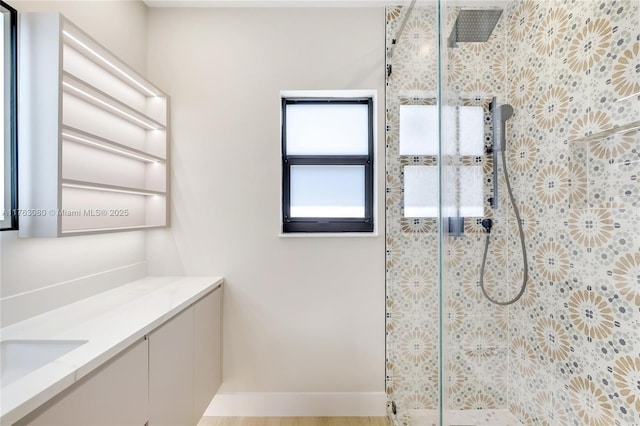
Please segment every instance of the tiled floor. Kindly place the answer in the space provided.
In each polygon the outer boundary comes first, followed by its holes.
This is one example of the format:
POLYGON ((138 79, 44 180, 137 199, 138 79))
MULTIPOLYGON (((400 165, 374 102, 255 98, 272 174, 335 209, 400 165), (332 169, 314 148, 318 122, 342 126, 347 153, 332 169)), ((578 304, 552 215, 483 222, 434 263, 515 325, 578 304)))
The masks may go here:
POLYGON ((198 426, 388 426, 387 417, 203 417, 198 424, 198 426))
MULTIPOLYGON (((446 411, 444 417, 444 424, 447 426, 521 426, 521 424, 507 409, 501 410, 454 410, 446 411)), ((437 410, 416 410, 411 413, 412 426, 437 426, 439 423, 439 415, 437 410)))

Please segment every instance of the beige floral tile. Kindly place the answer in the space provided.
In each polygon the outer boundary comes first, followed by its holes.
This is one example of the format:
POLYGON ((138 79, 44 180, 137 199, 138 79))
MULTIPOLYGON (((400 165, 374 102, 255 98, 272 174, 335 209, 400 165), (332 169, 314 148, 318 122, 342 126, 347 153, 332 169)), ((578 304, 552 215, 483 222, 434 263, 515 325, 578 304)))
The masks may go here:
MULTIPOLYGON (((457 48, 443 50, 444 99, 471 104, 496 96, 514 106, 514 117, 507 123, 507 165, 519 210, 526 243, 529 278, 524 296, 512 307, 497 309, 481 295, 479 271, 485 239, 479 218, 466 218, 464 237, 442 237, 442 260, 438 262, 439 226, 435 218, 403 218, 403 165, 437 163, 437 159, 398 156, 400 102, 417 102, 437 92, 436 68, 437 14, 435 6, 417 5, 390 61, 393 71, 387 80, 386 188, 387 226, 387 375, 389 406, 395 402, 398 414, 390 416, 398 424, 432 424, 425 414, 439 406, 439 340, 443 341, 444 408, 462 413, 504 410, 524 425, 640 425, 640 394, 636 385, 640 375, 640 290, 635 276, 640 276, 640 132, 632 132, 596 137, 599 133, 637 121, 640 113, 638 63, 640 52, 640 14, 637 1, 510 0, 488 43, 459 43, 457 48), (443 330, 437 328, 439 304, 443 304, 443 330), (443 272, 441 289, 438 274, 441 266, 443 272)), ((483 279, 487 290, 499 298, 516 295, 524 278, 517 223, 506 193, 503 175, 499 176, 499 209, 494 211, 485 205, 485 216, 494 220, 487 271, 483 279)), ((389 47, 407 8, 387 7, 387 42, 389 47)), ((458 9, 444 1, 443 33, 448 36, 458 9)), ((492 157, 479 158, 486 178, 484 193, 491 195, 492 157)), ((457 167, 477 163, 473 158, 446 158, 443 164, 457 167)), ((490 115, 484 137, 491 144, 490 115)))

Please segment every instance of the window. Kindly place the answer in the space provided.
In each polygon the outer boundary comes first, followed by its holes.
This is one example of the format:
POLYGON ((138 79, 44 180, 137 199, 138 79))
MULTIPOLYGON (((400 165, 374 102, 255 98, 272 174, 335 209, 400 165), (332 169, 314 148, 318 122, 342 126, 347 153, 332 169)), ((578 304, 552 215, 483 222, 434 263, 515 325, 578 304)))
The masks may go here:
MULTIPOLYGON (((446 160, 442 169, 443 178, 447 185, 442 201, 442 217, 484 217, 484 179, 481 166, 475 160, 484 156, 484 141, 487 121, 485 115, 489 112, 481 105, 469 104, 470 105, 450 106, 443 106, 441 111, 443 132, 442 155, 446 160)), ((439 143, 438 125, 439 111, 433 100, 426 100, 427 104, 408 104, 400 105, 399 114, 399 152, 401 156, 411 156, 413 162, 421 157, 431 157, 430 164, 405 165, 403 169, 404 185, 404 217, 412 218, 437 217, 439 198, 437 158, 439 143)))
POLYGON ((6 230, 17 229, 17 163, 16 159, 17 141, 17 64, 16 59, 17 39, 17 12, 4 2, 0 1, 0 10, 1 14, 0 25, 0 62, 2 66, 2 84, 0 84, 1 99, 0 108, 0 133, 3 138, 3 146, 0 150, 0 197, 3 203, 0 213, 0 230, 6 230))
POLYGON ((374 149, 373 134, 373 98, 282 98, 282 165, 283 169, 282 208, 283 233, 307 232, 372 232, 374 228, 373 207, 373 153, 374 149))

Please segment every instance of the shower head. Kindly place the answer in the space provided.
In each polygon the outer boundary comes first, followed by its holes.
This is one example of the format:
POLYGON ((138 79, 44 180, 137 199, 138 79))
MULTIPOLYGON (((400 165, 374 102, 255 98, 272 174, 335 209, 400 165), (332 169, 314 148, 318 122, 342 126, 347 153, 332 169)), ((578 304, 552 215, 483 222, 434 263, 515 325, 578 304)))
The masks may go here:
POLYGON ((508 104, 504 104, 499 106, 500 113, 500 117, 502 121, 505 121, 511 118, 513 114, 514 110, 512 106, 508 104))
POLYGON ((506 121, 513 116, 514 110, 512 106, 507 104, 498 105, 496 97, 493 97, 489 107, 492 115, 493 135, 493 145, 490 150, 493 155, 493 196, 491 200, 492 208, 496 209, 498 206, 498 154, 502 153, 504 158, 505 143, 506 125, 506 121))
POLYGON ((497 100, 495 96, 490 105, 490 109, 492 114, 493 134, 493 151, 497 153, 505 149, 505 131, 506 121, 513 116, 514 110, 512 106, 508 104, 497 105, 497 100))
POLYGON ((503 11, 502 9, 461 9, 458 14, 450 35, 448 39, 448 48, 456 47, 457 42, 486 42, 489 38, 495 27, 503 11))

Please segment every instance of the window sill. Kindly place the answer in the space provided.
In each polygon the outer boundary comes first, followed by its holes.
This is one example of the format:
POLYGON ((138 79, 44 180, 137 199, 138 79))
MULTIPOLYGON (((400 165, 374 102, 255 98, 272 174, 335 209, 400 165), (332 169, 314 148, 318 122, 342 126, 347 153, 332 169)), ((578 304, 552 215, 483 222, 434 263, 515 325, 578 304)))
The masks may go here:
POLYGON ((334 237, 341 238, 357 238, 378 237, 378 231, 372 232, 352 232, 330 233, 306 233, 302 232, 298 233, 279 233, 278 236, 280 238, 321 238, 325 237, 334 238, 334 237))

